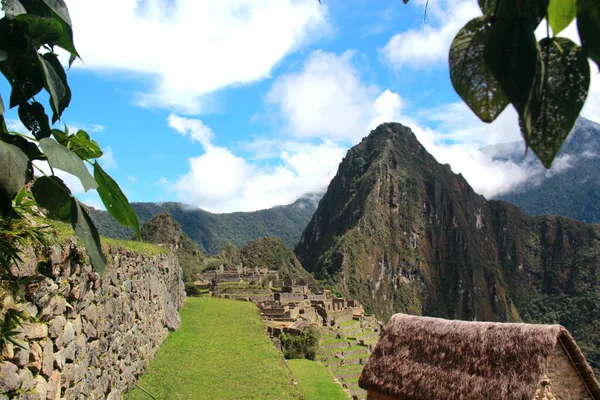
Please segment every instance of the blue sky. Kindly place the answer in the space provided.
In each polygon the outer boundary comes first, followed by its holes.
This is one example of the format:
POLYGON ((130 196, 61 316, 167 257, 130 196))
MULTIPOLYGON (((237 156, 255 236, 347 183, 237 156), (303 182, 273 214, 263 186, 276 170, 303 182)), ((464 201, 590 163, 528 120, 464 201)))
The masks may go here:
MULTIPOLYGON (((249 211, 292 202, 303 193, 324 190, 348 148, 357 143, 381 122, 396 121, 412 127, 421 142, 441 162, 450 163, 454 171, 463 173, 476 190, 490 197, 524 181, 531 172, 509 162, 498 162, 478 150, 481 146, 520 139, 514 111, 508 110, 492 125, 480 123, 454 93, 449 79, 447 54, 452 38, 467 21, 479 14, 476 0, 431 0, 424 22, 425 0, 413 0, 406 6, 399 0, 323 0, 323 4, 310 0, 67 0, 74 26, 75 42, 84 63, 79 62, 67 73, 74 97, 62 120, 72 129, 86 129, 106 152, 101 162, 121 185, 131 201, 180 201, 215 212, 249 211)), ((598 122, 600 114, 599 85, 595 76, 584 115, 598 122)), ((82 200, 95 207, 101 204, 95 192, 84 193, 75 178, 63 177, 82 200)), ((13 109, 8 115, 12 129, 22 129, 13 109)), ((0 89, 6 99, 9 87, 3 80, 0 89)), ((576 37, 573 25, 565 33, 576 37)))

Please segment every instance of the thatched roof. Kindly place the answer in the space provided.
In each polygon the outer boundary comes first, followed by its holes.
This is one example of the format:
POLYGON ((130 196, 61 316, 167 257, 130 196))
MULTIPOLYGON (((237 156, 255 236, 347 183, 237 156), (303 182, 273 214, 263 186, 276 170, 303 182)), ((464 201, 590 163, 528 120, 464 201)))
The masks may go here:
POLYGON ((565 328, 559 325, 540 325, 458 321, 396 314, 390 320, 363 371, 359 381, 360 387, 373 390, 381 394, 400 399, 429 399, 446 398, 467 400, 472 399, 531 399, 534 394, 547 359, 554 352, 556 345, 562 345, 595 400, 600 400, 600 384, 596 380, 591 369, 573 338, 565 328))

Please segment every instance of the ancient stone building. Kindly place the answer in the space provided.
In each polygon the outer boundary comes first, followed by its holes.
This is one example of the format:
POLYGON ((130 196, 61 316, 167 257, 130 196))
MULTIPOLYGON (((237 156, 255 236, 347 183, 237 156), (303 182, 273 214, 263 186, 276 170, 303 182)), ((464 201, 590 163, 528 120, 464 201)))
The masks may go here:
POLYGON ((557 325, 514 324, 449 320, 396 314, 391 318, 362 373, 359 382, 360 386, 368 391, 368 399, 439 399, 443 398, 468 400, 473 399, 600 400, 600 386, 574 339, 564 327, 557 325))

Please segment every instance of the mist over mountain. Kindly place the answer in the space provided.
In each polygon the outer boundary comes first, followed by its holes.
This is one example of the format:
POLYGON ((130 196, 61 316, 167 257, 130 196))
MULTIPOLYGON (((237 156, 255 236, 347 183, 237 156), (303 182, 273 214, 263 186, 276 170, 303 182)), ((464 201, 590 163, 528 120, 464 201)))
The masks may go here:
MULTIPOLYGON (((321 194, 316 193, 304 195, 293 203, 288 205, 278 206, 268 209, 251 212, 239 212, 223 214, 214 214, 192 206, 176 202, 154 203, 131 203, 142 224, 148 221, 157 214, 164 213, 170 214, 174 220, 180 224, 184 232, 205 252, 209 254, 215 254, 224 246, 230 242, 239 247, 252 240, 264 237, 276 237, 282 239, 290 248, 294 248, 318 204, 321 194)), ((90 208, 90 215, 101 235, 114 238, 123 239, 131 238, 133 231, 118 224, 106 211, 90 208)))
POLYGON ((507 143, 484 147, 482 151, 491 156, 493 160, 511 161, 527 170, 527 179, 509 191, 499 195, 495 198, 506 200, 516 205, 522 210, 532 215, 549 214, 568 216, 585 222, 594 223, 600 223, 600 125, 584 118, 580 117, 568 139, 558 154, 550 170, 546 170, 532 152, 525 154, 523 142, 507 143))
POLYGON ((600 323, 600 226, 587 224, 566 217, 548 216, 531 217, 506 201, 488 201, 474 191, 462 175, 453 173, 449 165, 439 164, 418 141, 410 129, 398 123, 382 124, 348 152, 306 229, 295 251, 303 266, 318 278, 329 281, 346 297, 359 300, 383 321, 396 312, 469 320, 518 321, 561 323, 572 331, 596 369, 600 369, 600 339, 596 333, 600 323))

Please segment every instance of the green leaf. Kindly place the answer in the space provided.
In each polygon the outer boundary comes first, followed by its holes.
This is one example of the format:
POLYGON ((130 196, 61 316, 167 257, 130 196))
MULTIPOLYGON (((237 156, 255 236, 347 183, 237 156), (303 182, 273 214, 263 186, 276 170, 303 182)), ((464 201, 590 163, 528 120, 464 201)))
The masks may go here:
POLYGON ((3 116, 5 113, 5 109, 3 101, 1 95, 0 96, 0 116, 3 116))
POLYGON ((2 9, 9 20, 20 14, 26 13, 25 7, 17 0, 3 0, 1 4, 2 4, 2 9))
POLYGON ((42 67, 35 53, 30 57, 21 57, 13 58, 6 62, 0 63, 0 70, 5 76, 11 85, 12 88, 10 97, 9 106, 11 108, 26 102, 41 91, 44 86, 44 77, 42 67))
POLYGON ((528 144, 547 169, 551 167, 552 161, 572 129, 586 100, 590 83, 590 73, 589 64, 586 56, 580 47, 568 39, 564 38, 542 39, 540 46, 546 61, 547 79, 542 87, 541 106, 538 118, 534 120, 528 144))
POLYGON ((30 14, 22 14, 15 17, 14 20, 26 23, 28 28, 28 37, 33 46, 37 49, 40 46, 46 43, 50 43, 56 41, 61 37, 63 30, 61 23, 57 20, 53 18, 42 17, 30 14))
POLYGON ((103 170, 97 161, 94 164, 94 176, 99 186, 98 192, 107 210, 119 224, 128 227, 133 228, 138 238, 142 237, 141 236, 138 217, 124 194, 117 183, 103 170))
POLYGON ((96 189, 98 185, 89 172, 81 159, 74 153, 51 138, 44 138, 39 141, 40 146, 48 159, 49 164, 53 167, 69 173, 78 177, 80 180, 86 192, 90 189, 96 189))
POLYGON ((63 143, 68 135, 64 132, 58 129, 52 129, 52 135, 58 143, 64 144, 63 143))
MULTIPOLYGON (((37 54, 44 72, 44 87, 50 95, 50 102, 54 115, 53 113, 52 123, 55 123, 59 119, 62 112, 61 107, 67 95, 67 91, 65 87, 65 83, 51 61, 52 57, 46 57, 48 53, 43 56, 37 54)), ((61 65, 59 69, 63 69, 61 65)), ((53 58, 56 58, 55 54, 53 58)), ((64 70, 62 70, 63 74, 64 70)))
POLYGON ((539 111, 539 98, 544 75, 544 67, 532 26, 526 18, 500 18, 493 23, 486 40, 484 52, 485 61, 505 94, 517 111, 522 121, 522 134, 527 144, 531 130, 531 126, 539 111))
POLYGON ((51 53, 47 53, 42 56, 53 66, 65 89, 65 94, 63 98, 59 101, 59 105, 58 112, 54 109, 53 122, 54 124, 61 116, 63 111, 67 108, 70 103, 72 97, 72 93, 68 84, 67 79, 66 73, 56 54, 51 53))
POLYGON ((558 35, 562 31, 574 20, 577 12, 577 0, 550 0, 547 12, 549 24, 552 29, 554 36, 558 35))
POLYGON ((600 2, 596 0, 578 0, 577 5, 577 25, 583 49, 592 60, 600 67, 600 2))
POLYGON ((59 18, 70 26, 72 25, 69 13, 66 5, 63 0, 42 0, 59 18))
POLYGON ((519 18, 526 19, 529 24, 535 29, 546 15, 548 10, 549 0, 484 0, 480 0, 480 6, 482 1, 486 3, 486 8, 489 10, 483 14, 488 16, 492 15, 496 18, 502 19, 507 18, 519 18))
POLYGON ((495 12, 496 8, 497 0, 478 0, 478 3, 481 10, 485 17, 493 14, 495 12))
POLYGON ((455 90, 472 111, 483 121, 489 123, 496 119, 510 102, 500 87, 486 63, 484 57, 484 51, 488 33, 488 25, 484 18, 480 17, 472 20, 461 29, 454 39, 450 49, 449 64, 451 80, 455 90))
POLYGON ((45 156, 41 152, 36 144, 32 142, 17 134, 4 134, 0 135, 0 139, 4 142, 18 147, 25 153, 29 160, 45 160, 45 156))
POLYGON ((31 103, 24 103, 19 106, 18 113, 21 121, 28 130, 32 132, 37 139, 48 137, 51 135, 51 129, 49 123, 48 117, 45 113, 44 107, 39 102, 35 102, 31 103))
POLYGON ((15 146, 0 140, 0 209, 4 215, 11 209, 11 203, 13 198, 25 184, 29 165, 29 160, 23 151, 15 146))
POLYGON ((72 197, 71 192, 61 179, 55 176, 42 176, 36 180, 31 190, 33 195, 39 206, 43 207, 49 212, 48 216, 51 218, 58 219, 64 221, 69 221, 71 210, 71 205, 72 197))
POLYGON ((71 204, 71 224, 77 236, 83 243, 91 259, 94 269, 100 274, 102 274, 106 267, 107 262, 102 250, 100 238, 96 228, 84 207, 77 199, 73 198, 71 204))
POLYGON ((82 159, 92 159, 101 157, 103 154, 97 142, 90 139, 89 135, 83 130, 79 130, 76 134, 68 137, 68 147, 74 152, 82 159))

